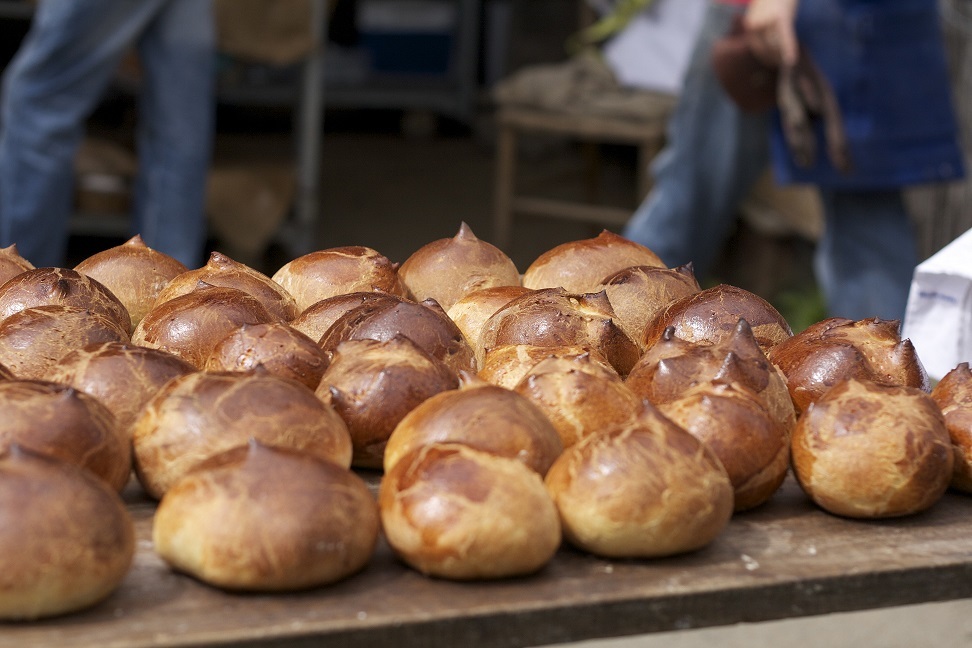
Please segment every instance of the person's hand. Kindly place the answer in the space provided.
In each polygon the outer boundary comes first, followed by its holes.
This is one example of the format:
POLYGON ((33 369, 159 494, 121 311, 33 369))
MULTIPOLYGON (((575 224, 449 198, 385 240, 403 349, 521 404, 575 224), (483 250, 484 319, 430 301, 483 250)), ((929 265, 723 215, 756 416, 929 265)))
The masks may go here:
POLYGON ((743 19, 747 42, 754 54, 765 64, 778 67, 791 67, 797 62, 798 48, 794 25, 798 0, 752 0, 747 9, 743 19))

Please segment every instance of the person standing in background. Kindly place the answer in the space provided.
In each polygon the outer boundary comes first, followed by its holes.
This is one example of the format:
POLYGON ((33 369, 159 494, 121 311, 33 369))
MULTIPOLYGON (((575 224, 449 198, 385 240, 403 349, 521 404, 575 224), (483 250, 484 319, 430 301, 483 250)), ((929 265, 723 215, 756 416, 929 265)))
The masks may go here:
POLYGON ((131 230, 141 235, 147 245, 192 267, 201 265, 206 240, 205 189, 211 155, 215 105, 215 30, 211 2, 204 0, 40 0, 26 38, 5 72, 0 100, 0 246, 17 245, 19 253, 38 268, 65 264, 69 219, 73 210, 74 159, 85 132, 85 123, 115 75, 125 53, 135 47, 144 79, 139 93, 136 141, 138 161, 131 230))
POLYGON ((710 14, 722 17, 723 30, 703 29, 690 75, 684 92, 696 91, 680 98, 668 146, 655 163, 656 187, 626 226, 624 235, 653 249, 670 265, 692 261, 704 270, 711 263, 731 228, 737 205, 770 159, 778 183, 811 183, 819 188, 824 211, 825 228, 815 250, 814 269, 831 315, 858 320, 869 317, 902 320, 917 256, 916 241, 901 189, 909 185, 958 179, 964 174, 935 0, 753 0, 746 6, 711 7, 710 14), (712 46, 737 12, 744 12, 743 23, 751 49, 763 62, 789 71, 797 62, 800 44, 828 81, 842 116, 850 169, 829 159, 822 125, 812 135, 818 154, 809 162, 797 162, 782 130, 779 114, 744 114, 720 87, 711 63, 712 46))

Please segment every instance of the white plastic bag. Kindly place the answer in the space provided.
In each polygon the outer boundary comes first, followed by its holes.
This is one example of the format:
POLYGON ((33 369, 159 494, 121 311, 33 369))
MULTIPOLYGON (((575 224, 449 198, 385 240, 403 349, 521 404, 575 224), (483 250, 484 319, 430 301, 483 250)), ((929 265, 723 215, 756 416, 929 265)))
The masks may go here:
POLYGON ((916 267, 911 285, 901 337, 910 339, 930 377, 937 381, 961 362, 972 361, 972 230, 969 230, 916 267))

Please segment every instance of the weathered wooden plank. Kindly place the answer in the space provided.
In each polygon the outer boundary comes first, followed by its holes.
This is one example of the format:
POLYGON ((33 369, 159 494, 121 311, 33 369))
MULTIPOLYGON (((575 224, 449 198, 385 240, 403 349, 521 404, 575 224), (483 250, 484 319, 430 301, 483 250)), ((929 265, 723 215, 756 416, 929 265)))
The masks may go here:
POLYGON ((73 646, 318 645, 325 639, 328 646, 519 646, 792 617, 968 597, 972 595, 972 497, 950 493, 930 511, 910 518, 865 522, 837 518, 816 509, 792 480, 764 507, 738 516, 710 547, 690 555, 661 560, 607 561, 564 547, 542 572, 526 578, 484 583, 458 583, 425 578, 398 562, 383 542, 366 570, 340 583, 298 594, 246 595, 225 593, 170 571, 151 549, 150 530, 153 507, 136 489, 126 494, 137 523, 139 542, 134 567, 118 591, 104 603, 83 613, 30 624, 8 624, 0 628, 0 646, 73 646))

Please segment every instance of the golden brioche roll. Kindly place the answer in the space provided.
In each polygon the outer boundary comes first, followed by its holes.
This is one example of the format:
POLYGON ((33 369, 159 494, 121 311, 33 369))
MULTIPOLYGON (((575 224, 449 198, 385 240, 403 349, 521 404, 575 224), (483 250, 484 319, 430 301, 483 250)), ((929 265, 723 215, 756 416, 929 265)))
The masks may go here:
POLYGON ((731 335, 714 344, 688 342, 677 337, 674 327, 669 327, 660 339, 641 357, 625 380, 626 385, 639 396, 658 406, 679 399, 689 390, 702 383, 717 382, 740 385, 752 391, 789 435, 796 421, 796 413, 785 378, 780 370, 770 362, 759 346, 748 323, 744 319, 740 319, 731 335))
POLYGON ((625 385, 613 370, 592 362, 585 363, 565 358, 551 357, 534 365, 513 390, 522 395, 539 407, 555 427, 565 448, 592 434, 596 434, 634 419, 641 406, 641 399, 625 385))
POLYGON ((636 421, 583 439, 566 450, 547 473, 545 483, 558 509, 565 539, 580 549, 609 558, 655 558, 697 550, 712 542, 728 524, 733 512, 733 490, 729 477, 714 452, 703 443, 658 413, 649 404, 636 421))
POLYGON ((260 302, 275 319, 286 322, 295 318, 299 312, 294 297, 281 286, 262 273, 221 253, 213 251, 204 267, 187 271, 173 278, 158 294, 155 305, 160 305, 173 298, 197 290, 200 285, 220 286, 241 290, 260 302))
POLYGON ((189 293, 172 298, 155 307, 140 321, 132 335, 132 342, 138 345, 170 352, 178 356, 198 369, 203 369, 215 346, 234 330, 245 324, 260 324, 278 321, 257 299, 243 291, 233 288, 205 285, 189 293))
POLYGON ((525 344, 499 345, 486 354, 481 368, 477 375, 486 382, 513 390, 531 368, 542 361, 552 357, 569 359, 584 365, 597 364, 601 368, 617 373, 607 360, 597 351, 589 347, 576 345, 554 346, 541 346, 525 344))
POLYGON ((564 243, 541 254, 524 272, 522 282, 525 287, 533 289, 561 288, 570 293, 591 293, 599 291, 599 287, 606 278, 623 269, 634 266, 647 266, 666 267, 660 258, 648 248, 604 229, 597 237, 564 243))
POLYGON ((318 342, 327 353, 333 353, 337 346, 346 340, 361 339, 389 340, 398 335, 403 335, 434 357, 439 359, 455 372, 475 370, 475 360, 473 351, 459 329, 433 299, 418 303, 407 300, 392 300, 370 301, 352 309, 340 317, 325 333, 318 342))
POLYGON ((357 292, 338 295, 321 300, 304 309, 290 324, 296 329, 317 342, 340 317, 355 307, 369 303, 387 300, 398 302, 402 301, 406 298, 379 291, 357 292))
POLYGON ((406 259, 398 270, 401 280, 416 300, 434 299, 446 312, 460 299, 473 291, 499 286, 520 286, 520 274, 513 262, 501 249, 477 238, 468 225, 463 221, 455 237, 435 240, 420 247, 406 259))
POLYGON ((91 607, 108 597, 122 582, 132 563, 135 551, 135 536, 133 523, 119 495, 88 472, 68 463, 14 446, 0 450, 0 552, 3 575, 0 579, 0 620, 32 620, 75 612, 91 607))
POLYGON ((674 327, 675 336, 690 342, 714 344, 732 335, 740 318, 747 321, 760 347, 766 352, 793 335, 791 328, 779 311, 763 298, 744 289, 724 283, 676 300, 660 311, 647 325, 641 341, 643 348, 649 349, 661 339, 668 327, 674 327))
POLYGON ((259 324, 244 324, 232 331, 216 343, 206 361, 204 368, 209 371, 249 371, 261 366, 271 374, 295 380, 313 390, 317 388, 329 362, 327 354, 309 337, 284 322, 270 322, 259 324))
POLYGON ((0 450, 15 444, 35 452, 47 455, 89 470, 115 491, 121 491, 130 479, 132 463, 129 439, 108 409, 93 397, 70 386, 43 381, 27 380, 7 380, 0 383, 0 450))
POLYGON ((404 416, 390 436, 385 448, 383 463, 386 474, 405 455, 417 448, 434 443, 449 442, 461 443, 480 450, 521 461, 542 476, 564 448, 556 429, 542 411, 528 399, 510 390, 480 382, 464 374, 459 389, 441 392, 427 399, 404 416))
POLYGON ((658 407, 659 411, 711 448, 726 469, 734 489, 734 509, 741 512, 766 502, 781 486, 787 474, 789 463, 789 432, 771 416, 757 396, 744 386, 709 382, 701 384, 685 393, 682 397, 658 407))
POLYGON ((54 305, 81 308, 104 316, 115 322, 128 336, 132 331, 132 320, 124 304, 106 287, 98 281, 73 269, 48 267, 28 270, 17 275, 0 286, 0 321, 27 308, 54 305))
POLYGON ((494 579, 530 574, 540 569, 553 558, 561 542, 561 532, 556 510, 540 476, 521 462, 478 450, 462 444, 438 443, 416 449, 401 458, 383 478, 379 490, 379 507, 383 528, 389 544, 400 559, 421 573, 442 578, 461 580, 494 579))
POLYGON ((143 407, 170 379, 197 371, 193 366, 168 352, 119 342, 102 342, 77 349, 62 357, 46 377, 53 382, 69 385, 96 398, 113 414, 121 431, 130 439, 132 425, 143 407))
POLYGON ((701 290, 690 263, 673 269, 645 265, 628 267, 605 278, 603 282, 594 292, 604 290, 616 314, 617 322, 629 337, 638 343, 642 341, 646 327, 662 309, 676 300, 696 293, 701 290))
POLYGON ((792 439, 792 466, 801 487, 816 504, 830 513, 853 518, 882 518, 913 514, 931 507, 945 493, 951 478, 954 460, 952 447, 941 411, 928 394, 917 388, 881 385, 874 382, 848 379, 832 387, 799 418, 792 439))
POLYGON ((640 348, 621 329, 614 321, 614 312, 604 292, 592 294, 572 294, 557 288, 536 290, 513 300, 490 317, 483 326, 480 339, 485 356, 496 347, 514 344, 524 344, 536 346, 582 346, 591 348, 607 359, 620 375, 626 375, 641 355, 640 348))
POLYGON ((97 252, 80 262, 74 269, 102 283, 124 304, 130 315, 131 331, 153 306, 159 293, 171 279, 187 271, 187 267, 173 257, 148 247, 139 234, 120 245, 97 252))
POLYGON ((972 375, 968 362, 962 362, 947 373, 936 385, 930 395, 943 413, 954 451, 954 465, 952 478, 950 484, 953 488, 968 493, 972 493, 972 375))
POLYGON ((254 439, 266 444, 292 448, 347 467, 351 464, 352 445, 346 425, 333 409, 302 384, 259 370, 245 373, 199 372, 171 379, 146 405, 133 425, 133 444, 136 474, 145 491, 157 500, 198 463, 214 455, 254 439))
POLYGON ((276 271, 271 278, 285 289, 295 298, 299 312, 324 299, 345 293, 381 291, 404 297, 410 296, 398 274, 398 266, 374 249, 361 246, 345 246, 316 251, 291 260, 276 271))
POLYGON ((34 269, 34 266, 26 259, 19 254, 16 244, 12 244, 4 248, 0 248, 0 285, 17 275, 25 271, 34 269))
POLYGON ((0 360, 17 378, 30 379, 45 379, 59 360, 72 351, 93 344, 108 342, 126 343, 130 341, 127 331, 115 320, 101 313, 74 306, 49 305, 28 308, 14 314, 0 322, 0 360))
POLYGON ((497 311, 516 298, 530 292, 526 287, 518 286, 498 286, 490 288, 485 288, 468 293, 456 301, 452 306, 447 309, 447 314, 457 325, 465 338, 475 352, 477 364, 477 368, 482 369, 485 353, 481 341, 481 332, 486 321, 497 311))
POLYGON ((441 361, 430 355, 404 336, 397 336, 387 341, 365 339, 345 341, 336 348, 330 365, 324 374, 317 390, 318 396, 331 405, 347 424, 353 447, 352 466, 382 469, 384 452, 388 439, 397 425, 410 411, 435 394, 457 388, 459 384, 458 376, 441 361))
POLYGON ((877 382, 882 384, 910 386, 927 391, 929 387, 928 376, 910 340, 901 340, 897 321, 872 318, 856 321, 840 318, 829 318, 814 324, 773 349, 768 355, 785 375, 792 400, 798 412, 803 411, 832 386, 846 379, 853 378, 877 382))
POLYGON ((266 446, 252 440, 247 446, 238 447, 212 457, 178 481, 161 499, 153 520, 152 535, 155 550, 170 566, 213 586, 233 590, 273 592, 304 589, 333 583, 363 569, 373 554, 379 534, 378 504, 362 479, 343 466, 290 449, 266 446))

